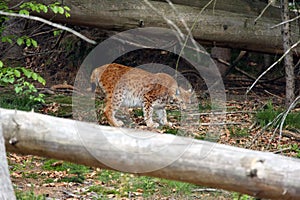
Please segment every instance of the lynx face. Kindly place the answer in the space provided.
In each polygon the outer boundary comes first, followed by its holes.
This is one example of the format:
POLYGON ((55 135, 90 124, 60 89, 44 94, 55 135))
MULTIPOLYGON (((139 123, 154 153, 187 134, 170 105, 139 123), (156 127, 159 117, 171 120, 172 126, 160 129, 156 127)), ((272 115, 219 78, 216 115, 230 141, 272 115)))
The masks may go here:
POLYGON ((135 107, 142 107, 144 115, 144 119, 148 127, 159 127, 158 123, 153 122, 152 116, 154 111, 158 115, 159 123, 163 125, 172 126, 172 124, 167 121, 167 117, 165 107, 166 104, 172 102, 179 104, 182 109, 186 109, 186 104, 189 103, 192 93, 178 86, 177 82, 169 75, 164 73, 158 73, 154 74, 138 68, 133 68, 118 64, 110 64, 104 65, 93 70, 90 80, 93 89, 98 88, 105 94, 105 104, 106 102, 104 113, 110 125, 119 127, 123 125, 123 122, 116 119, 115 116, 116 111, 122 106, 135 107))

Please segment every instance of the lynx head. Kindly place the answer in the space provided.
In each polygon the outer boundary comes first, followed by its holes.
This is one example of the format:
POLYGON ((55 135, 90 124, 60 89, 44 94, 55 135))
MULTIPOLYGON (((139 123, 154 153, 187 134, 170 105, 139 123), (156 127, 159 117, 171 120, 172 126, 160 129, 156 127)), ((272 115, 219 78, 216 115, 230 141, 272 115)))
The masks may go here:
POLYGON ((187 105, 191 103, 191 100, 193 93, 192 89, 186 90, 181 87, 178 87, 176 90, 176 92, 174 100, 180 105, 181 109, 185 110, 187 107, 187 105))

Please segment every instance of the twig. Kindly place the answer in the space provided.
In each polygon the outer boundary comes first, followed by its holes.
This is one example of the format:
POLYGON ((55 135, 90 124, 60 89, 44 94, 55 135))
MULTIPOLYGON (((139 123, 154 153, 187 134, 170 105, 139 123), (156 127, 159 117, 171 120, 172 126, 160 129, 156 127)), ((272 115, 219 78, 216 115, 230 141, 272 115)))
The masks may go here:
POLYGON ((212 188, 200 188, 196 189, 193 189, 192 192, 225 192, 223 190, 212 188))
POLYGON ((144 2, 163 18, 168 24, 176 30, 179 36, 178 38, 180 42, 184 39, 184 35, 181 31, 179 27, 171 20, 166 17, 164 13, 161 12, 151 4, 148 0, 144 0, 144 2))
MULTIPOLYGON (((190 37, 192 42, 196 49, 200 49, 199 48, 197 45, 197 44, 192 35, 192 31, 194 27, 194 26, 193 24, 191 29, 189 29, 189 26, 188 28, 187 24, 182 16, 178 11, 174 5, 170 0, 166 0, 173 10, 174 10, 178 17, 181 22, 188 33, 188 35, 186 39, 187 42, 188 37, 190 37)), ((184 48, 186 44, 186 41, 185 44, 183 47, 184 48)), ((179 59, 178 57, 177 62, 179 59)), ((179 56, 180 58, 180 55, 179 56)))
POLYGON ((246 76, 251 79, 255 80, 256 78, 250 74, 245 71, 241 69, 236 66, 235 65, 234 69, 246 76))
POLYGON ((9 10, 12 10, 18 7, 25 2, 23 1, 25 0, 23 0, 21 1, 15 5, 9 8, 9 10))
POLYGON ((289 49, 274 63, 266 70, 258 77, 250 87, 251 88, 247 89, 246 94, 248 94, 251 90, 261 78, 262 77, 276 65, 280 62, 281 62, 284 57, 294 48, 298 45, 300 44, 300 40, 298 41, 293 45, 292 45, 290 49, 289 49))
POLYGON ((19 17, 32 20, 38 21, 49 25, 55 27, 69 32, 75 35, 89 43, 93 44, 97 44, 96 41, 90 39, 76 31, 72 29, 62 25, 55 23, 52 22, 42 18, 35 16, 30 16, 22 14, 13 13, 3 12, 5 11, 0 11, 0 15, 10 16, 15 17, 19 17))
POLYGON ((259 15, 254 21, 255 25, 256 23, 258 20, 259 19, 260 19, 269 6, 274 2, 272 0, 270 1, 269 2, 267 5, 262 11, 259 15))
POLYGON ((212 112, 200 113, 188 114, 191 116, 196 116, 200 115, 198 116, 209 115, 222 115, 227 114, 225 115, 232 114, 244 113, 246 114, 250 113, 252 114, 257 112, 253 111, 228 111, 226 112, 212 112))
POLYGON ((298 96, 291 104, 288 109, 284 114, 282 120, 280 124, 280 138, 282 137, 282 133, 283 125, 289 112, 295 107, 300 99, 300 96, 298 96))
POLYGON ((66 190, 62 190, 62 192, 70 197, 76 198, 80 198, 80 196, 72 193, 73 192, 70 192, 66 190))
POLYGON ((272 153, 276 154, 281 153, 285 151, 287 151, 291 150, 291 147, 287 147, 287 148, 277 150, 273 152, 272 153))
POLYGON ((201 123, 200 121, 200 126, 212 126, 210 125, 218 126, 233 125, 243 125, 247 123, 239 122, 222 122, 216 123, 218 122, 214 123, 201 123))
POLYGON ((300 19, 300 15, 292 19, 288 20, 285 21, 271 27, 270 28, 272 29, 276 27, 280 26, 293 21, 298 19, 299 17, 300 19))
POLYGON ((266 93, 271 95, 279 99, 285 99, 281 97, 270 92, 266 90, 264 90, 266 93))
MULTIPOLYGON (((176 70, 178 67, 180 58, 183 52, 186 45, 187 45, 188 39, 190 37, 196 49, 200 49, 199 48, 196 43, 192 35, 192 32, 198 22, 200 17, 202 13, 214 0, 210 0, 200 11, 195 20, 193 24, 192 25, 191 29, 189 29, 186 25, 185 28, 187 29, 188 33, 188 35, 185 40, 184 44, 181 50, 180 51, 176 64, 176 70)), ((177 77, 177 72, 176 75, 177 77)), ((197 55, 198 57, 198 54, 197 55)))
POLYGON ((250 144, 245 147, 247 148, 251 148, 251 147, 254 143, 255 140, 256 142, 256 139, 262 135, 268 127, 272 125, 273 123, 277 123, 280 118, 283 114, 284 113, 279 113, 281 114, 277 115, 277 117, 266 125, 264 126, 260 132, 256 134, 250 144))
POLYGON ((270 149, 269 148, 271 144, 271 143, 275 137, 277 131, 279 127, 279 125, 278 123, 273 131, 273 133, 270 139, 269 140, 268 144, 266 148, 266 149, 270 149))
POLYGON ((288 130, 283 130, 282 133, 282 135, 286 137, 293 138, 298 141, 300 141, 300 134, 298 133, 293 132, 288 130))

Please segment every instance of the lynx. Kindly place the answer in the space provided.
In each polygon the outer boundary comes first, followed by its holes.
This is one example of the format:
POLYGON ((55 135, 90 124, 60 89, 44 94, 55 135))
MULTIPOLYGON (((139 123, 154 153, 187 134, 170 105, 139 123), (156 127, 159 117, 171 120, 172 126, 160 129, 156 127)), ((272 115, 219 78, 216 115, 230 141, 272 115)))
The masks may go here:
POLYGON ((90 79, 93 92, 96 88, 96 87, 106 95, 104 113, 110 125, 119 127, 124 125, 123 121, 116 120, 115 115, 116 111, 122 106, 135 107, 142 107, 144 115, 144 120, 147 126, 155 128, 160 125, 152 120, 153 111, 155 111, 161 125, 172 126, 172 123, 168 122, 165 108, 165 104, 175 102, 184 110, 187 102, 188 104, 192 93, 178 86, 177 82, 169 75, 165 73, 151 73, 141 69, 126 66, 114 63, 101 66, 93 70, 90 79))

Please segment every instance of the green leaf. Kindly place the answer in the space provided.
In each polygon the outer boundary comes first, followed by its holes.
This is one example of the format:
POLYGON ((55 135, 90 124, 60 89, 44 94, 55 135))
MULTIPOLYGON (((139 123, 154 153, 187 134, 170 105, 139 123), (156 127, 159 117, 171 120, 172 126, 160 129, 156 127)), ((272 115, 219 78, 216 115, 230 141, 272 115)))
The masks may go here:
POLYGON ((26 46, 29 47, 31 46, 31 40, 32 39, 28 38, 26 40, 26 46))
POLYGON ((22 70, 24 74, 27 78, 31 78, 31 77, 33 73, 33 72, 28 70, 24 68, 22 68, 22 70))
POLYGON ((31 39, 31 41, 32 45, 36 48, 38 45, 37 41, 33 39, 31 39))
POLYGON ((1 38, 2 43, 3 42, 7 42, 11 44, 12 44, 12 41, 10 37, 9 36, 5 36, 1 38))
POLYGON ((15 86, 15 91, 17 94, 21 92, 22 90, 23 92, 23 88, 18 86, 15 86))
POLYGON ((68 11, 72 10, 67 6, 62 7, 67 11, 68 11))
POLYGON ((45 79, 40 76, 37 78, 37 80, 38 82, 44 85, 46 84, 46 83, 45 79))
POLYGON ((58 12, 58 7, 56 6, 54 6, 51 8, 54 13, 57 14, 58 12))
POLYGON ((15 81, 14 77, 4 77, 2 80, 3 82, 12 84, 12 83, 16 82, 15 81))
POLYGON ((2 68, 4 64, 3 63, 0 59, 0 68, 2 68))
POLYGON ((57 35, 61 34, 62 31, 60 30, 57 30, 53 31, 54 36, 59 36, 57 35))
POLYGON ((20 71, 16 69, 15 71, 14 69, 14 75, 19 78, 21 75, 20 71))
POLYGON ((65 14, 66 18, 70 17, 71 16, 70 13, 66 12, 65 14))
POLYGON ((24 10, 20 10, 19 13, 20 14, 27 15, 28 17, 30 13, 29 12, 29 11, 22 9, 24 10))
POLYGON ((59 14, 63 14, 64 13, 64 9, 62 7, 58 7, 58 12, 59 14))
POLYGON ((32 73, 32 78, 33 80, 37 80, 38 78, 38 77, 37 73, 32 72, 34 73, 32 73))
POLYGON ((20 38, 17 39, 17 43, 20 47, 23 43, 24 45, 24 39, 20 37, 20 38))
POLYGON ((49 12, 48 11, 48 10, 47 6, 41 4, 40 7, 41 10, 45 13, 49 12))

